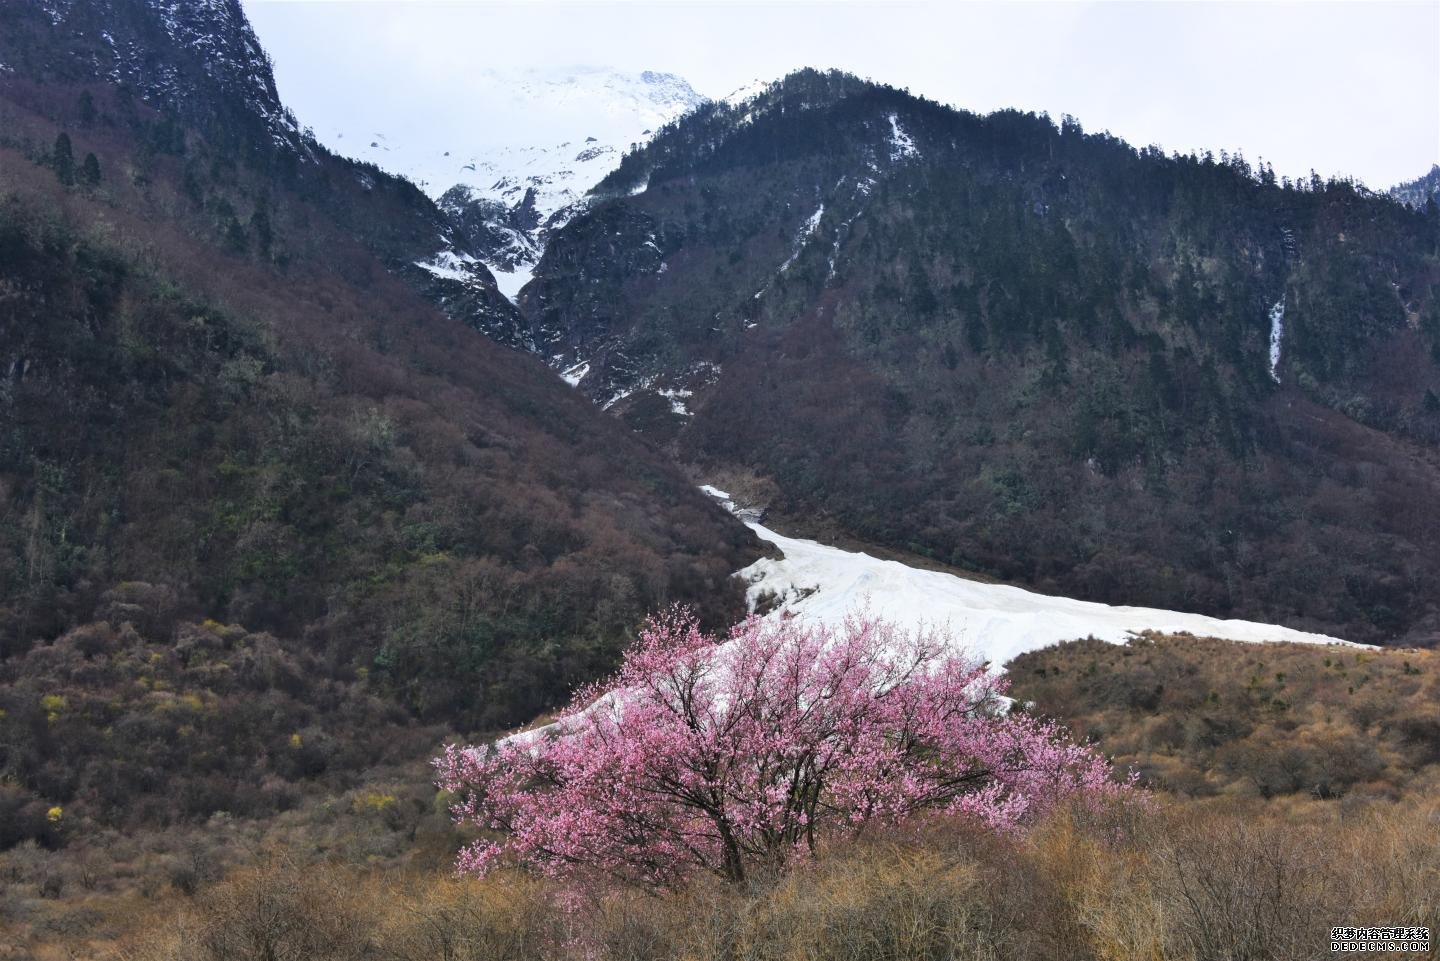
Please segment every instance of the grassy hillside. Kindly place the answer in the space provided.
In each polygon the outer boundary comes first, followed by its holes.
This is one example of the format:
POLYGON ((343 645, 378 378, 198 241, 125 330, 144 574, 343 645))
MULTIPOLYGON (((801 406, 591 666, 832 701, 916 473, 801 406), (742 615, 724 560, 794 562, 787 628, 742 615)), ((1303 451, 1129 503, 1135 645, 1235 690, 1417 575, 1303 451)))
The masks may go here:
POLYGON ((1065 721, 1078 735, 1095 740, 1122 765, 1133 766, 1154 787, 1191 797, 1397 797, 1433 793, 1440 785, 1440 657, 1430 650, 1372 650, 1280 644, 1244 646, 1209 638, 1159 636, 1119 646, 1096 641, 1078 641, 1023 655, 1010 664, 1016 696, 1065 721))

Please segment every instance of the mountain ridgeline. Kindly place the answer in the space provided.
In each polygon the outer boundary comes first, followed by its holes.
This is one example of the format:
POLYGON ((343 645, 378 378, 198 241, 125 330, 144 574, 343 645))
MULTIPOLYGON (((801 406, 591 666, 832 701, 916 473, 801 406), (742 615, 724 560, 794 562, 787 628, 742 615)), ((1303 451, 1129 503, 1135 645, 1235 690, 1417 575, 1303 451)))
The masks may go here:
POLYGON ((1440 217, 1342 181, 1290 181, 1236 156, 1170 156, 1018 111, 978 116, 846 75, 802 70, 743 103, 707 103, 664 129, 596 188, 597 204, 556 233, 519 301, 534 348, 605 408, 709 475, 744 478, 790 530, 858 539, 1048 590, 1095 599, 1286 623, 1368 641, 1434 644, 1440 637, 1440 450, 1440 217))
POLYGON ((1440 203, 1440 164, 1434 164, 1428 172, 1419 178, 1396 185, 1389 192, 1394 198, 1418 210, 1424 210, 1429 203, 1440 203))

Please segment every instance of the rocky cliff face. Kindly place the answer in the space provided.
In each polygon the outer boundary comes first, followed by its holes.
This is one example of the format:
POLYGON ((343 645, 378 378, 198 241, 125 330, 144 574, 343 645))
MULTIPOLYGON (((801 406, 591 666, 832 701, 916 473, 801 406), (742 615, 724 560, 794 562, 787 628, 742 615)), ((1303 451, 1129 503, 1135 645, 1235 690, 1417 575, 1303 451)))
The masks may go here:
POLYGON ((148 103, 173 113, 182 121, 234 134, 239 139, 257 136, 277 149, 305 153, 305 146, 296 120, 280 103, 269 62, 243 12, 239 0, 36 0, 32 3, 9 3, 3 13, 4 36, 0 38, 0 59, 18 75, 36 79, 107 83, 122 86, 148 103))

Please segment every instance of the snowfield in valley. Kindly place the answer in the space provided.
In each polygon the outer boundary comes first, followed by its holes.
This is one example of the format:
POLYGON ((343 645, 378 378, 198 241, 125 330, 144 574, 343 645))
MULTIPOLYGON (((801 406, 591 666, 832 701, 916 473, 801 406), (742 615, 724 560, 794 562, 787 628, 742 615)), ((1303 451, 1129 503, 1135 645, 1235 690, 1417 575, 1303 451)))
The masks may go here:
MULTIPOLYGON (((778 534, 744 511, 735 511, 759 537, 782 550, 782 560, 762 559, 737 573, 748 584, 747 598, 753 610, 762 601, 779 601, 766 617, 793 616, 835 625, 860 609, 907 628, 944 627, 969 651, 999 667, 1022 653, 1087 636, 1118 644, 1141 632, 1187 633, 1246 642, 1284 641, 1319 644, 1349 644, 1338 638, 1261 623, 1138 607, 1121 607, 1042 594, 1007 585, 984 583, 778 534)), ((734 504, 726 493, 709 486, 701 488, 734 511, 734 504)))
MULTIPOLYGON (((747 583, 747 600, 752 611, 765 603, 767 620, 791 617, 836 627, 856 613, 868 614, 911 631, 923 628, 945 629, 967 654, 983 659, 997 672, 1016 656, 1066 641, 1091 637, 1118 645, 1143 632, 1181 633, 1253 643, 1284 642, 1368 647, 1333 637, 1267 624, 1139 607, 1121 607, 1037 593, 1008 585, 984 583, 779 534, 760 524, 756 511, 737 507, 728 493, 708 484, 700 488, 732 512, 762 539, 781 549, 783 559, 762 558, 735 574, 747 583)), ((529 742, 557 729, 555 721, 499 740, 529 742)), ((613 703, 609 693, 584 710, 591 711, 613 703)))

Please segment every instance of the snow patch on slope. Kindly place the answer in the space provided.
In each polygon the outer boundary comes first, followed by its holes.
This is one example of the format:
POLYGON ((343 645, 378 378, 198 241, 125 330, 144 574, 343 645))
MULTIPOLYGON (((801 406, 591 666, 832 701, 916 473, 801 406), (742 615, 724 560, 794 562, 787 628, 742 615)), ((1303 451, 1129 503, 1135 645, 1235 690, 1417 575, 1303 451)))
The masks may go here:
POLYGON ((519 292, 532 279, 535 262, 519 262, 507 270, 502 266, 492 266, 491 269, 498 288, 503 295, 513 303, 516 302, 519 292))
POLYGON ((810 237, 815 233, 818 228, 824 213, 825 207, 823 202, 802 226, 796 237, 794 249, 791 254, 779 269, 780 274, 786 272, 800 255, 810 237))
POLYGON ((754 78, 722 98, 723 102, 732 105, 740 105, 752 100, 764 93, 776 81, 754 78))
POLYGON ((759 537, 782 550, 784 559, 762 559, 737 573, 748 583, 747 598, 753 611, 762 600, 779 601, 766 618, 797 617, 834 626, 859 609, 907 628, 946 627, 964 648, 998 667, 1021 654, 1065 641, 1092 636, 1116 644, 1145 631, 1194 634, 1248 642, 1283 641, 1320 644, 1347 644, 1338 638, 1260 623, 1138 607, 1120 607, 1041 594, 1011 586, 972 581, 951 574, 925 570, 776 533, 737 510, 728 494, 708 485, 701 489, 738 514, 759 537))
POLYGON ((897 114, 892 112, 887 116, 891 130, 890 139, 890 155, 892 162, 917 155, 918 149, 913 140, 899 123, 897 114))
POLYGON ((1282 294, 1282 298, 1269 310, 1270 329, 1269 346, 1269 374, 1276 383, 1280 383, 1281 379, 1278 371, 1280 362, 1284 328, 1284 318, 1286 303, 1286 296, 1282 294))
POLYGON ((681 416, 691 416, 692 412, 687 409, 686 400, 694 395, 692 390, 681 388, 657 390, 658 395, 669 401, 672 413, 681 416))
POLYGON ((415 265, 440 278, 465 282, 474 280, 473 272, 468 269, 479 261, 470 254, 449 249, 444 249, 436 253, 429 261, 416 261, 415 265))
POLYGON ((590 367, 589 361, 583 361, 564 370, 560 375, 563 380, 572 387, 577 387, 584 377, 589 373, 590 367))

